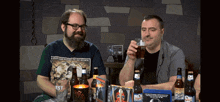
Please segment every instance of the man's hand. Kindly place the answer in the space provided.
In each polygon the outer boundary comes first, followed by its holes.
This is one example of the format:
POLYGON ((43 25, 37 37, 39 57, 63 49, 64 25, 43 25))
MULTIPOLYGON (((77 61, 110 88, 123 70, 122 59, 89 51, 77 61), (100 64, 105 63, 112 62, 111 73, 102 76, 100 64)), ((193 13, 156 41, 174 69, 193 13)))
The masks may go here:
POLYGON ((128 54, 129 59, 135 60, 136 58, 136 54, 138 46, 136 41, 132 40, 131 41, 127 51, 127 56, 128 54))
POLYGON ((134 81, 132 80, 125 82, 125 87, 133 87, 134 85, 134 81))
POLYGON ((126 57, 127 62, 125 64, 121 70, 119 76, 120 85, 124 86, 125 85, 125 81, 126 82, 133 79, 134 71, 134 66, 136 59, 136 54, 138 46, 136 41, 132 40, 129 46, 127 52, 127 56, 129 57, 126 57))
POLYGON ((44 76, 40 75, 38 75, 37 78, 37 85, 45 92, 51 96, 56 97, 56 90, 54 85, 49 81, 49 77, 44 76))

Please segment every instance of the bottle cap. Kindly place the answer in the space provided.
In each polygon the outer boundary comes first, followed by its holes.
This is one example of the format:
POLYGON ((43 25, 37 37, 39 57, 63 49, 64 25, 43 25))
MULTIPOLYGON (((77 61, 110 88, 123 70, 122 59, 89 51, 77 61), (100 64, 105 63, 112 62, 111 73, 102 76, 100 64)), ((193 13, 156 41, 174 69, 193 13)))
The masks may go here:
POLYGON ((94 67, 94 69, 98 69, 98 67, 94 67))
POLYGON ((139 70, 135 70, 135 72, 141 72, 139 70))

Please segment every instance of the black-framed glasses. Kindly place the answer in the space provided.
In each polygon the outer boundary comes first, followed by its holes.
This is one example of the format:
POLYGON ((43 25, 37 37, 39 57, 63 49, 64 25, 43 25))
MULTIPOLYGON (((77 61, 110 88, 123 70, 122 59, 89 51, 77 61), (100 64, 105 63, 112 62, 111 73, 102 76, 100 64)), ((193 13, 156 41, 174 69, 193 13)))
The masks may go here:
POLYGON ((66 23, 66 25, 68 25, 73 26, 71 27, 75 30, 77 30, 80 26, 82 30, 86 30, 87 25, 85 24, 81 25, 77 24, 72 24, 66 23))

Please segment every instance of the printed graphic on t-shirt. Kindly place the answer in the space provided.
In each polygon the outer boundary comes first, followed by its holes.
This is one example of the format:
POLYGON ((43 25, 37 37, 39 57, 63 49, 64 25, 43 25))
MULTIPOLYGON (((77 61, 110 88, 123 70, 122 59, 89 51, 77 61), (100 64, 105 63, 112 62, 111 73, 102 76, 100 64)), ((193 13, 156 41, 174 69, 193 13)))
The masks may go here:
POLYGON ((72 69, 75 65, 77 69, 77 76, 79 79, 82 75, 82 67, 86 67, 86 72, 88 77, 89 77, 91 68, 91 59, 89 58, 73 58, 63 57, 55 56, 51 56, 51 60, 52 66, 50 74, 51 76, 51 81, 54 85, 56 81, 62 80, 67 79, 65 80, 70 80, 72 76, 72 69))

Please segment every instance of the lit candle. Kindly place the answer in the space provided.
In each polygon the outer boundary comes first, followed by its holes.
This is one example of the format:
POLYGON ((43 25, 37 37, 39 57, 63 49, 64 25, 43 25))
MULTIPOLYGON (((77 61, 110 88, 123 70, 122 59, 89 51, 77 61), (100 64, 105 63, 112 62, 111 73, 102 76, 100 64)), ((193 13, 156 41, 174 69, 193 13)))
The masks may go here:
POLYGON ((74 88, 81 88, 79 89, 84 88, 88 88, 89 86, 84 84, 80 84, 78 85, 74 85, 74 88))

